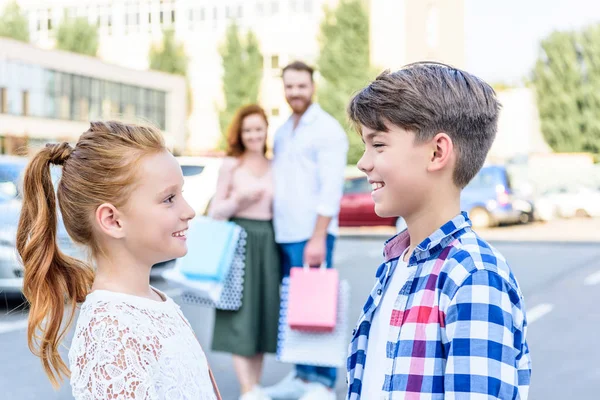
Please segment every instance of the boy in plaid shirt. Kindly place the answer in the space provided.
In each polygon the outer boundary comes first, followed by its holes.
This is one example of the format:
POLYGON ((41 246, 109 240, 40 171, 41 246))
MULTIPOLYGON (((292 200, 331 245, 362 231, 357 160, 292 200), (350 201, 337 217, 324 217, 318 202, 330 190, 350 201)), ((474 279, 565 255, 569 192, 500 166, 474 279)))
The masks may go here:
POLYGON ((403 216, 409 228, 386 242, 384 250, 385 262, 377 269, 375 286, 367 300, 353 335, 348 358, 348 399, 483 399, 527 399, 532 364, 526 339, 527 325, 522 293, 504 257, 492 246, 473 232, 468 216, 460 211, 460 192, 481 168, 495 137, 500 106, 491 87, 473 75, 446 65, 435 63, 414 63, 394 73, 385 72, 352 99, 348 108, 349 116, 358 128, 365 143, 365 152, 357 167, 367 174, 372 187, 376 213, 381 217, 403 216))

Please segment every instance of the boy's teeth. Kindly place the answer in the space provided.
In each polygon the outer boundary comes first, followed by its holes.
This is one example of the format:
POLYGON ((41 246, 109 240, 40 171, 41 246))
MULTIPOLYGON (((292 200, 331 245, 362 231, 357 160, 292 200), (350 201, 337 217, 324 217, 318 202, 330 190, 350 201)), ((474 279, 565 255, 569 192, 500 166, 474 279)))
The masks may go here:
POLYGON ((176 237, 181 237, 185 236, 185 235, 187 231, 188 230, 184 230, 184 231, 177 232, 172 235, 176 237))
POLYGON ((375 182, 377 183, 372 183, 372 189, 375 190, 382 188, 384 185, 383 183, 375 182))

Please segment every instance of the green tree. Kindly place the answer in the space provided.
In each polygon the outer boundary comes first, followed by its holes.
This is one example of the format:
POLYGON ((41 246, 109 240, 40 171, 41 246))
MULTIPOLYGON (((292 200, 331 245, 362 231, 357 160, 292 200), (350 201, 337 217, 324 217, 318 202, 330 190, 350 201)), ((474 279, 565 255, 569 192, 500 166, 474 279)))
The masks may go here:
POLYGON ((373 70, 370 66, 369 51, 369 17, 362 0, 341 0, 336 9, 325 8, 325 16, 320 29, 320 55, 317 62, 317 68, 322 79, 317 87, 318 100, 323 109, 335 117, 346 130, 349 140, 350 146, 348 154, 348 164, 355 164, 360 158, 363 152, 363 144, 360 137, 349 125, 346 113, 346 107, 352 95, 366 85, 374 76, 373 70))
POLYGON ((193 96, 187 75, 188 65, 188 58, 183 44, 177 42, 174 31, 170 29, 163 32, 163 39, 160 45, 151 47, 149 53, 149 59, 150 69, 186 77, 187 89, 187 110, 189 116, 193 108, 193 96))
POLYGON ((236 111, 244 105, 258 102, 263 71, 263 59, 256 36, 252 31, 248 32, 244 40, 241 39, 238 25, 234 22, 227 28, 225 40, 219 51, 222 58, 223 76, 222 80, 224 99, 224 108, 219 111, 219 121, 222 134, 219 144, 219 148, 224 149, 226 144, 226 130, 236 111))
POLYGON ((20 7, 14 0, 6 5, 0 18, 0 37, 7 37, 25 42, 29 42, 29 37, 28 22, 24 14, 22 13, 20 7))
POLYGON ((595 25, 578 32, 554 32, 542 41, 540 55, 534 68, 533 77, 541 123, 541 130, 548 144, 557 152, 582 152, 600 153, 600 122, 598 118, 600 114, 600 25, 595 25))
POLYGON ((178 75, 187 76, 187 71, 188 61, 183 44, 177 42, 175 38, 175 34, 173 30, 165 30, 163 33, 163 38, 162 43, 158 46, 152 46, 149 53, 150 69, 178 75))
POLYGON ((57 32, 56 41, 56 45, 57 49, 68 51, 91 56, 96 56, 99 45, 99 40, 97 27, 89 23, 87 18, 66 18, 60 25, 57 32))

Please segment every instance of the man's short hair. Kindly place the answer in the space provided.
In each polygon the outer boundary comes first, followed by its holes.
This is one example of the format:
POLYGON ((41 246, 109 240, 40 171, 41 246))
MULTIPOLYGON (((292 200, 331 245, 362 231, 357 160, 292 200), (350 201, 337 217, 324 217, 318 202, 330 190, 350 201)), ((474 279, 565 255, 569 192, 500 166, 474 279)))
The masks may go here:
POLYGON ((314 69, 305 63, 301 61, 294 61, 283 68, 282 73, 282 78, 284 73, 288 70, 304 71, 309 73, 311 78, 311 82, 313 79, 314 69))
POLYGON ((431 139, 440 132, 445 132, 450 136, 457 151, 457 161, 453 176, 454 183, 461 188, 465 187, 483 166, 488 152, 495 138, 500 104, 492 87, 482 80, 464 71, 441 63, 421 62, 410 64, 395 72, 385 71, 366 87, 356 94, 349 103, 348 112, 351 121, 358 126, 360 124, 377 131, 387 131, 386 123, 414 132, 416 141, 421 143, 431 139))

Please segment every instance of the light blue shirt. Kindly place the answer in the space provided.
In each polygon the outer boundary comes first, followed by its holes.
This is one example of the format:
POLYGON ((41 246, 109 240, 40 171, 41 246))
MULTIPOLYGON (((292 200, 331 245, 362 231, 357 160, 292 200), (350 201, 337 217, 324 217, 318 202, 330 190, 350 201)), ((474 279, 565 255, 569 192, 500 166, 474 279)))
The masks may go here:
POLYGON ((274 140, 274 161, 273 168, 275 183, 274 208, 274 221, 275 238, 278 243, 292 243, 306 241, 312 236, 318 216, 333 217, 327 231, 331 235, 338 235, 338 216, 343 189, 344 177, 348 147, 348 140, 345 132, 339 123, 317 104, 312 104, 303 115, 295 130, 292 116, 277 130, 274 140))

